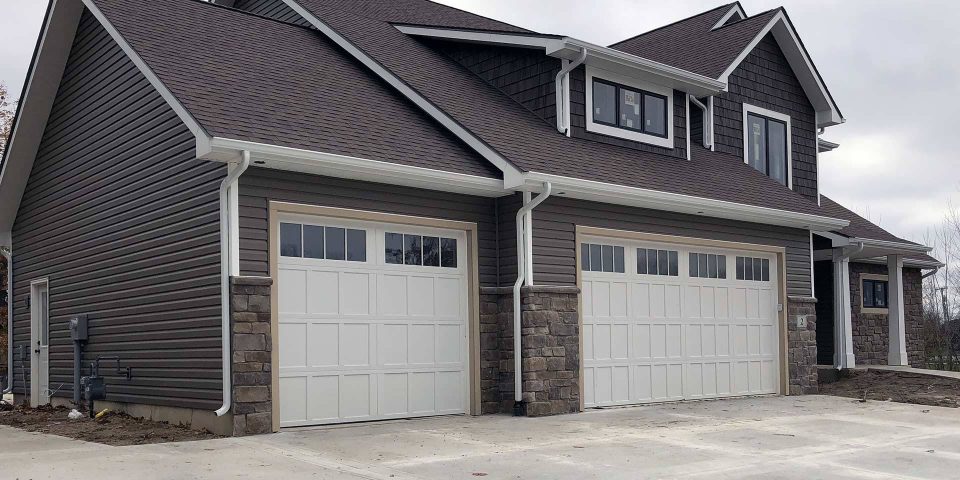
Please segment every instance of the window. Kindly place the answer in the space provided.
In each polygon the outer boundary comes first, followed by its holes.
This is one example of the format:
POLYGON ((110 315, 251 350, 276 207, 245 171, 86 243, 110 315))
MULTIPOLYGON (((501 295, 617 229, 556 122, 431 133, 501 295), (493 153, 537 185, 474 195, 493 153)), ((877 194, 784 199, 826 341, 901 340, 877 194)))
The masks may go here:
POLYGON ((582 271, 587 271, 617 273, 625 273, 624 247, 618 246, 582 243, 581 248, 581 267, 582 271))
POLYGON ((392 233, 387 232, 384 237, 385 253, 385 264, 395 264, 449 268, 457 268, 457 239, 433 236, 392 233))
POLYGON ((662 95, 598 79, 593 79, 592 94, 593 122, 610 126, 665 138, 667 137, 667 97, 662 95))
POLYGON ((789 125, 787 121, 757 114, 749 111, 749 106, 745 105, 745 118, 746 162, 755 169, 769 176, 784 185, 788 185, 789 167, 788 133, 789 125))
POLYGON ((678 252, 670 250, 661 250, 637 248, 637 273, 647 275, 678 276, 679 272, 678 252))
POLYGON ((864 308, 888 308, 888 282, 884 280, 864 279, 863 282, 862 299, 864 308))
POLYGON ((332 260, 343 260, 359 262, 366 262, 366 230, 292 223, 280 223, 280 255, 286 257, 295 257, 332 260))
POLYGON ((689 253, 689 274, 691 278, 703 278, 726 279, 726 256, 722 255, 695 253, 689 253))
POLYGON ((768 259, 755 258, 749 257, 742 257, 738 256, 736 259, 736 280, 761 281, 770 281, 770 263, 768 259))

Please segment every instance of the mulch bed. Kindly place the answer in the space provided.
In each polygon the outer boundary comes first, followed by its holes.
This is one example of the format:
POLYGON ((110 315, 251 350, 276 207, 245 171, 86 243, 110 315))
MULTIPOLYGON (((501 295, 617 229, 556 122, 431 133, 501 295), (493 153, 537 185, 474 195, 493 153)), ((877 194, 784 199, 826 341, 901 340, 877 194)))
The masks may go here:
POLYGON ((32 432, 37 432, 62 436, 80 440, 118 446, 201 440, 220 437, 209 432, 190 429, 184 426, 146 420, 115 412, 109 412, 95 420, 86 415, 76 420, 67 419, 70 409, 63 407, 42 406, 37 408, 14 406, 0 402, 0 425, 10 426, 32 432))
POLYGON ((858 370, 847 372, 835 383, 820 383, 820 394, 856 398, 864 401, 869 400, 886 401, 956 408, 960 407, 960 380, 935 376, 905 372, 872 370, 859 371, 858 370))

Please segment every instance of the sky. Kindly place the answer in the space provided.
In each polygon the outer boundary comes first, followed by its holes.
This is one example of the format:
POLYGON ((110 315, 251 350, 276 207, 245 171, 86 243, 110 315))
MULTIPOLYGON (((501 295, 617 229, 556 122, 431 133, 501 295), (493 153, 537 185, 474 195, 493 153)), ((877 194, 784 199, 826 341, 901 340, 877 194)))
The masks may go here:
MULTIPOLYGON (((741 0, 748 16, 783 5, 848 123, 828 128, 822 138, 841 144, 839 149, 821 155, 821 192, 900 237, 919 242, 940 222, 951 203, 960 207, 960 162, 951 141, 960 136, 953 127, 960 100, 960 38, 955 33, 955 19, 960 17, 960 0, 929 0, 914 2, 891 0, 741 0)), ((540 32, 568 35, 603 46, 720 5, 722 1, 690 0, 444 0, 440 2, 540 32)), ((21 90, 45 9, 47 0, 0 0, 0 82, 6 83, 15 96, 21 90)))

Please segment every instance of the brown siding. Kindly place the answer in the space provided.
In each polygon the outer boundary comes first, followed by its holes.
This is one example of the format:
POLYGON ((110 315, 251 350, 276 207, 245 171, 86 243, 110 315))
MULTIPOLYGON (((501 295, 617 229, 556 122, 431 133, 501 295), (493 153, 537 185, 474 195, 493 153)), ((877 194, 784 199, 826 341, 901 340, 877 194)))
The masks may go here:
POLYGON ((236 0, 232 8, 248 11, 255 14, 292 24, 308 27, 312 27, 311 24, 281 0, 236 0))
MULTIPOLYGON (((72 395, 72 348, 67 323, 76 314, 90 315, 90 337, 85 363, 100 355, 120 355, 133 370, 132 382, 108 377, 108 399, 114 401, 213 409, 220 405, 221 391, 218 186, 225 172, 223 165, 195 160, 193 135, 93 17, 85 11, 13 228, 14 260, 14 339, 29 354, 30 322, 27 302, 30 281, 47 277, 50 287, 50 385, 58 397, 72 395)), ((18 376, 16 392, 24 393, 24 384, 18 376)))
MULTIPOLYGON (((534 210, 534 269, 537 284, 554 285, 573 285, 576 281, 577 250, 575 240, 575 229, 577 225, 660 234, 779 246, 786 247, 788 295, 811 296, 810 278, 809 235, 803 230, 694 216, 674 213, 552 197, 534 210)), ((512 284, 516 275, 514 251, 508 255, 507 245, 515 243, 514 236, 503 235, 508 244, 502 243, 501 270, 503 284, 512 284)), ((508 199, 502 199, 500 211, 505 213, 511 204, 508 199)))
POLYGON ((648 152, 653 152, 685 159, 687 154, 686 141, 686 94, 675 89, 672 100, 674 104, 674 148, 670 149, 605 135, 589 132, 586 129, 585 103, 586 95, 585 67, 579 67, 571 72, 570 78, 571 128, 571 136, 614 145, 622 146, 648 152))
POLYGON ((555 78, 560 69, 560 63, 558 59, 546 56, 543 51, 517 48, 485 46, 462 43, 431 41, 427 44, 440 51, 535 113, 541 118, 555 125, 556 119, 555 78))
POLYGON ((470 222, 478 224, 479 258, 479 273, 481 286, 495 286, 497 277, 497 238, 494 199, 432 191, 398 186, 255 168, 251 168, 241 178, 240 201, 241 271, 243 275, 269 276, 268 251, 268 200, 434 218, 470 222))
POLYGON ((791 134, 793 190, 816 200, 817 194, 816 135, 815 112, 800 84, 775 40, 768 34, 729 77, 727 91, 716 97, 714 106, 716 150, 743 158, 743 102, 791 116, 791 134))

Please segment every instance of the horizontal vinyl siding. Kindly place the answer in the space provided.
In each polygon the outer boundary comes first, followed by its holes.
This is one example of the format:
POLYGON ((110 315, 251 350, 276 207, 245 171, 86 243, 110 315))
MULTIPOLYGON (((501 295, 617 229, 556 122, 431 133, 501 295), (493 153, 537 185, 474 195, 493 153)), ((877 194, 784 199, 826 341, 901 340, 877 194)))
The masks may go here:
POLYGON ((791 148, 793 187, 795 191, 813 199, 817 200, 817 143, 815 111, 789 64, 772 35, 768 34, 734 71, 729 78, 727 91, 720 94, 715 100, 714 112, 716 150, 743 158, 743 111, 741 106, 745 103, 791 116, 791 148))
POLYGON ((240 179, 240 238, 241 272, 246 275, 269 276, 269 233, 268 204, 270 200, 311 205, 369 211, 476 223, 478 228, 480 284, 484 286, 495 286, 497 281, 497 226, 495 222, 495 203, 493 199, 390 185, 256 168, 250 168, 240 179))
MULTIPOLYGON (((562 198, 552 197, 534 210, 534 269, 536 284, 571 285, 576 283, 577 248, 574 235, 577 225, 647 233, 699 238, 786 247, 788 295, 810 295, 810 264, 808 231, 756 224, 605 204, 562 198)), ((503 280, 511 282, 515 279, 516 269, 509 273, 505 265, 517 260, 504 257, 503 280)), ((510 238, 511 245, 516 241, 510 238)))
POLYGON ((308 27, 312 25, 281 0, 237 0, 232 7, 259 15, 288 23, 308 27))
MULTIPOLYGON (((90 338, 84 358, 85 365, 100 355, 119 355, 133 370, 132 381, 118 380, 107 366, 109 401, 216 409, 221 399, 218 185, 225 173, 224 165, 196 160, 194 136, 93 17, 85 11, 13 228, 14 262, 14 342, 30 353, 30 317, 26 302, 32 280, 48 278, 50 291, 50 387, 61 397, 72 396, 73 349, 68 330, 69 318, 88 313, 90 338)), ((27 392, 17 363, 17 393, 27 392)), ((29 383, 29 360, 25 366, 29 383)))

